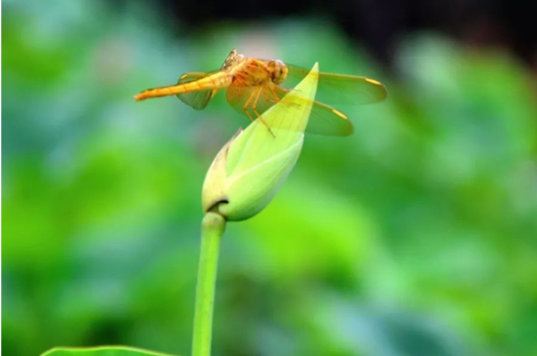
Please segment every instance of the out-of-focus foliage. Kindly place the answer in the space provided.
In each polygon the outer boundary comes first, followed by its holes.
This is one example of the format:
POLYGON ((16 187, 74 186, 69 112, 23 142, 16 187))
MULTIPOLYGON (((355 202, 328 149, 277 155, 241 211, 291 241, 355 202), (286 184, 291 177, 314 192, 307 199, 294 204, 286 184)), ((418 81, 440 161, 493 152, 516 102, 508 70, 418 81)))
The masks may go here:
POLYGON ((344 139, 307 136, 301 159, 281 192, 265 211, 247 222, 229 225, 223 242, 215 314, 214 354, 219 355, 376 355, 533 355, 537 353, 537 113, 535 77, 503 50, 472 50, 440 36, 426 33, 405 39, 397 50, 396 76, 383 75, 363 51, 351 48, 343 35, 328 23, 310 19, 289 19, 262 24, 218 24, 201 34, 178 37, 169 32, 165 15, 130 1, 121 12, 110 9, 104 2, 59 0, 50 2, 8 1, 3 3, 2 114, 3 201, 2 352, 11 356, 36 355, 56 345, 125 344, 179 355, 189 353, 201 216, 200 194, 205 172, 218 149, 246 120, 235 113, 220 96, 202 112, 195 112, 173 97, 135 104, 131 96, 144 88, 173 83, 182 72, 217 69, 231 48, 264 58, 278 58, 309 67, 318 60, 321 70, 360 74, 383 80, 391 93, 388 101, 379 105, 342 109, 354 119, 356 134, 344 139))

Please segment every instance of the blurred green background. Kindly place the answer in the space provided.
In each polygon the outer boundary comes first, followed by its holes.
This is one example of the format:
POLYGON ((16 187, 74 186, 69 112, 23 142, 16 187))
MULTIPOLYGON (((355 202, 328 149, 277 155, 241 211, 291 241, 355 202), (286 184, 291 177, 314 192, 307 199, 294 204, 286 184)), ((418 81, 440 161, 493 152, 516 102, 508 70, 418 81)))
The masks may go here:
POLYGON ((249 221, 229 224, 222 247, 215 311, 213 354, 224 356, 282 356, 537 355, 537 73, 505 47, 471 46, 442 32, 423 29, 400 37, 393 48, 390 66, 355 41, 350 39, 330 17, 306 14, 247 21, 214 21, 193 32, 155 2, 56 1, 10 1, 2 3, 2 169, 2 354, 9 356, 37 355, 50 347, 123 344, 181 355, 189 355, 202 213, 200 199, 204 174, 217 151, 239 127, 248 125, 220 96, 203 111, 198 113, 172 97, 135 104, 132 95, 149 87, 171 84, 184 72, 218 69, 232 47, 249 56, 276 58, 309 67, 318 60, 321 70, 371 76, 384 82, 391 94, 386 102, 376 105, 341 109, 353 118, 356 134, 347 138, 307 137, 302 156, 283 189, 267 209, 249 221))

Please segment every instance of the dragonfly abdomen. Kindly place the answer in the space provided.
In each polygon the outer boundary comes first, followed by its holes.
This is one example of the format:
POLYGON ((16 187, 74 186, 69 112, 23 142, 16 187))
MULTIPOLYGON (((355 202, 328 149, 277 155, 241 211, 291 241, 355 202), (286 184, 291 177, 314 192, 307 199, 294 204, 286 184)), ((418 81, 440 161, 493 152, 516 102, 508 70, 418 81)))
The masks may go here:
POLYGON ((233 76, 225 72, 219 72, 198 80, 186 83, 175 85, 150 89, 144 91, 135 96, 135 101, 141 101, 150 98, 167 96, 199 91, 219 89, 225 88, 229 86, 233 80, 233 76))

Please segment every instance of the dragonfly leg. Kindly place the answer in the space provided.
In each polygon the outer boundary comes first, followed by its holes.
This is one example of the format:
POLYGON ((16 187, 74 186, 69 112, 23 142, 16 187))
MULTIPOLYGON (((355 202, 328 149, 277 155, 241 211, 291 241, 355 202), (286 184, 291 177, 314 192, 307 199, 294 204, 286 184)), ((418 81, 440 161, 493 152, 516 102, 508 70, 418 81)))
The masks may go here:
POLYGON ((271 102, 270 99, 270 93, 268 91, 264 90, 262 90, 264 100, 267 102, 271 102))
POLYGON ((254 113, 255 113, 257 117, 267 128, 273 137, 275 137, 274 133, 273 132, 267 123, 263 120, 262 116, 258 113, 257 109, 257 105, 261 92, 264 92, 264 88, 263 87, 259 87, 257 90, 257 92, 254 100, 252 105, 252 109, 254 113))
POLYGON ((254 96, 255 92, 252 92, 249 96, 249 97, 245 103, 243 108, 246 115, 252 123, 254 120, 248 110, 248 107, 254 96))
MULTIPOLYGON (((279 102, 286 103, 292 105, 296 103, 292 100, 285 101, 283 98, 279 98, 274 88, 275 87, 269 86, 270 92, 274 98, 271 102, 277 103, 279 102)), ((283 91, 286 92, 286 93, 291 91, 291 89, 284 88, 280 87, 278 87, 278 89, 283 91)))
POLYGON ((248 118, 252 123, 254 120, 250 113, 249 113, 248 109, 245 109, 245 113, 248 118))
POLYGON ((271 93, 274 98, 273 101, 274 102, 276 103, 280 101, 280 99, 277 95, 273 87, 271 86, 269 86, 270 93, 271 93))
POLYGON ((263 92, 264 100, 269 103, 276 103, 280 101, 281 99, 278 97, 273 88, 269 86, 268 90, 263 90, 263 92))

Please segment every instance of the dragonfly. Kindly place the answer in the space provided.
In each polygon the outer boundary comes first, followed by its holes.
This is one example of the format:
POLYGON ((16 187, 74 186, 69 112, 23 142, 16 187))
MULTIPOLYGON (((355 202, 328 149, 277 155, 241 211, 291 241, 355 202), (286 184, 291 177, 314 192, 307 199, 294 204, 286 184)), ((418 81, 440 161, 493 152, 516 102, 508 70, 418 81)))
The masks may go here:
MULTIPOLYGON (((289 99, 288 95, 293 85, 303 79, 310 71, 306 69, 286 63, 280 60, 267 60, 255 58, 248 58, 233 49, 229 54, 219 70, 208 72, 192 72, 181 75, 177 84, 144 90, 133 97, 138 101, 154 98, 175 95, 184 103, 196 110, 203 110, 220 90, 226 90, 226 101, 238 112, 245 115, 252 121, 259 119, 263 121, 262 114, 276 103, 292 103, 297 100, 308 100, 296 96, 289 99)), ((318 77, 318 86, 315 101, 311 101, 312 109, 306 132, 330 136, 347 136, 352 134, 354 130, 352 123, 344 113, 337 109, 323 102, 325 101, 335 104, 347 104, 357 105, 381 102, 388 96, 385 86, 378 81, 367 77, 319 72, 318 77)))

